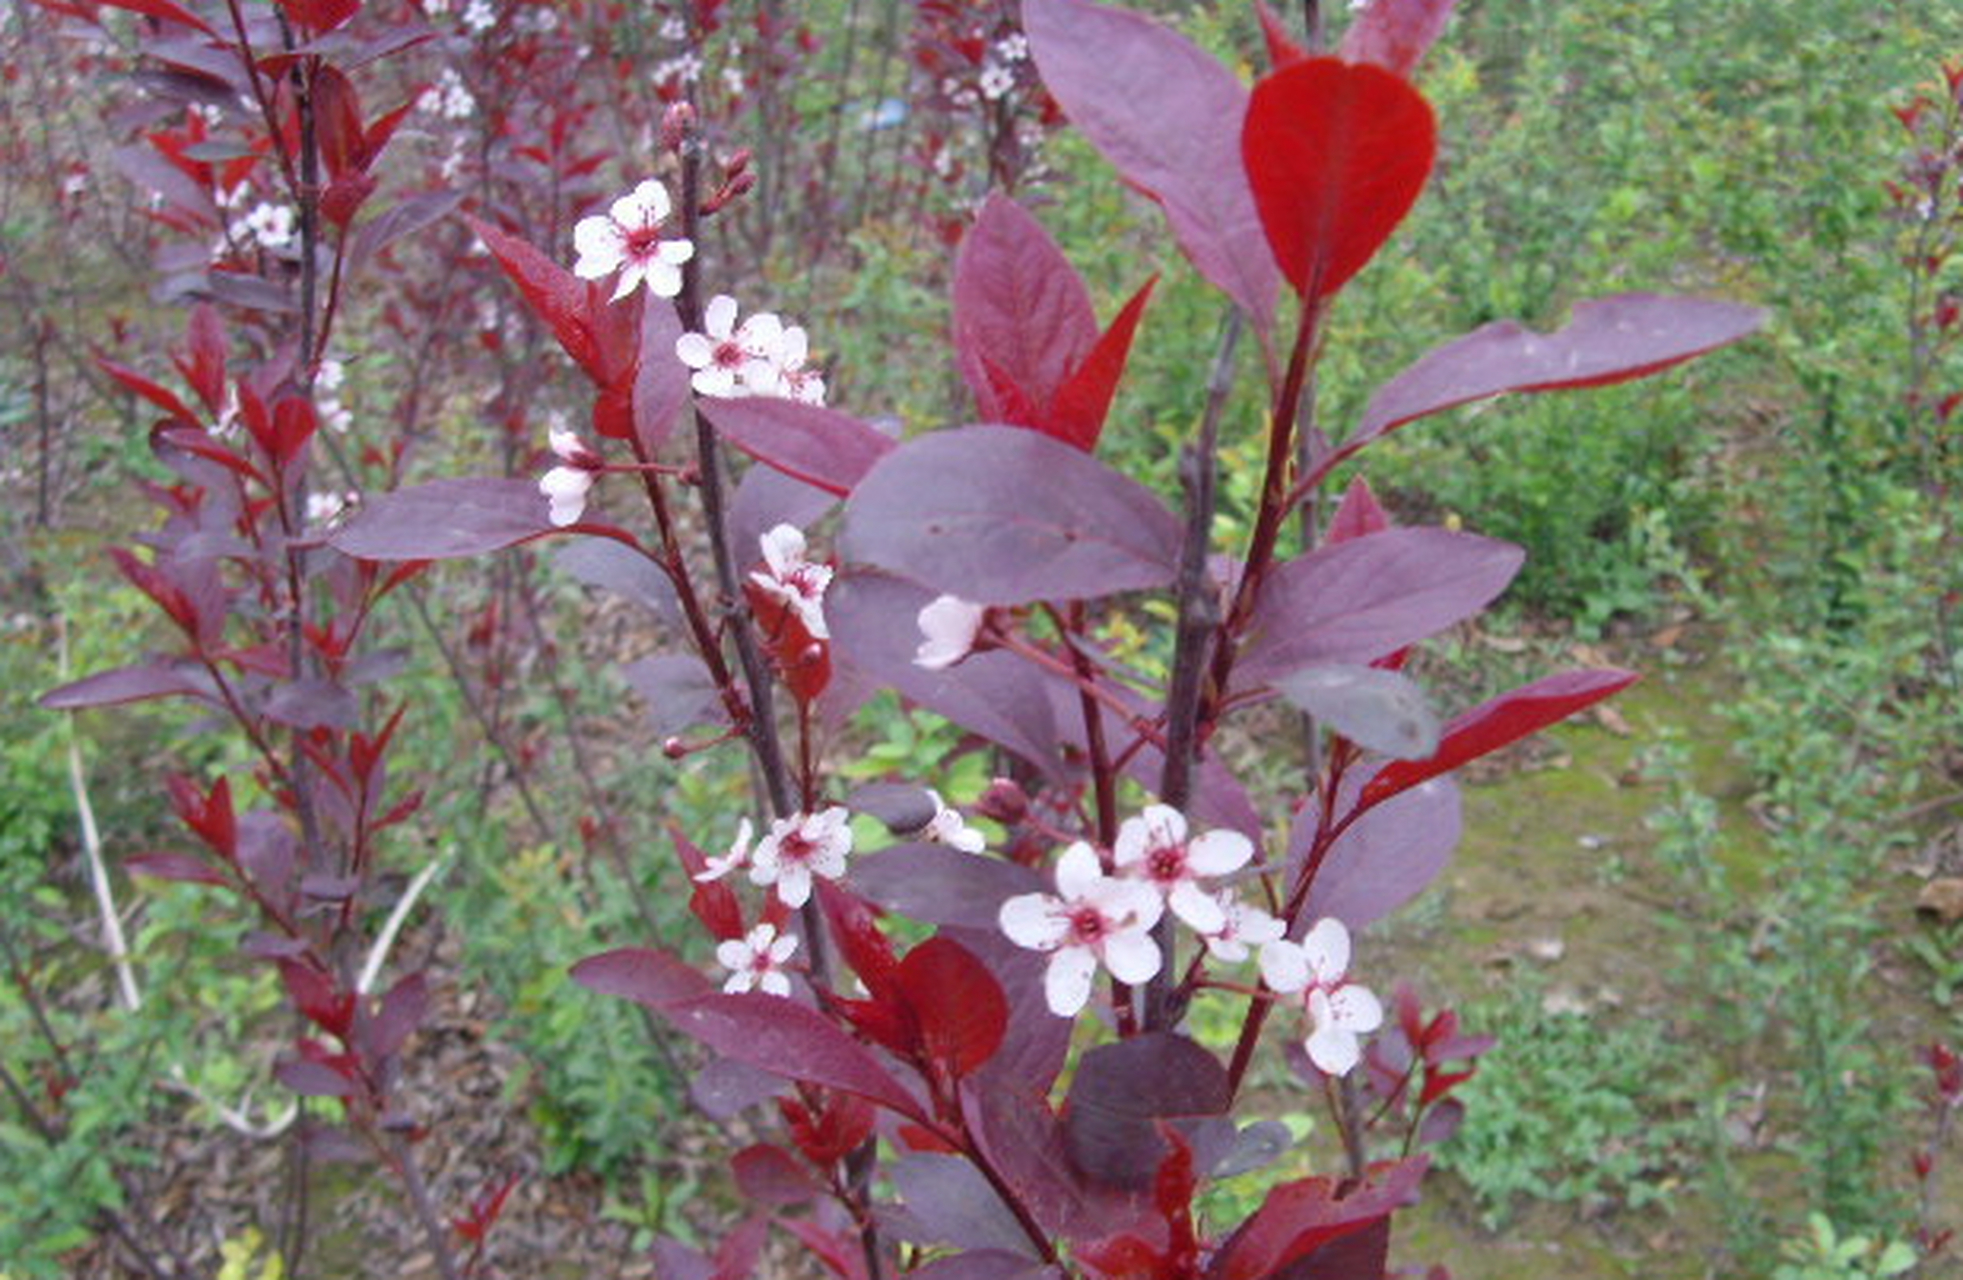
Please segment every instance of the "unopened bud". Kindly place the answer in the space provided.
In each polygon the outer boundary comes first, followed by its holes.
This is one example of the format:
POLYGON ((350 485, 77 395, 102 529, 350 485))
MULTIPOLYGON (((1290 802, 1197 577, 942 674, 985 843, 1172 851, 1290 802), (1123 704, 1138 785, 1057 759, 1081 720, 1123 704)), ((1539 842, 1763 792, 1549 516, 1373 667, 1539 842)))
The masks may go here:
POLYGON ((680 760, 689 753, 689 746, 678 736, 672 736, 664 740, 662 747, 664 755, 671 760, 680 760))
POLYGON ((747 169, 752 158, 752 151, 748 147, 739 149, 729 157, 723 167, 726 178, 733 180, 744 173, 747 169))
POLYGON ((664 115, 661 128, 662 145, 668 150, 679 153, 696 132, 697 116, 692 104, 685 101, 670 104, 664 115))
POLYGON ((995 778, 976 803, 975 810, 979 815, 1008 826, 1018 825, 1027 818, 1030 804, 1027 794, 1016 782, 1007 778, 995 778))

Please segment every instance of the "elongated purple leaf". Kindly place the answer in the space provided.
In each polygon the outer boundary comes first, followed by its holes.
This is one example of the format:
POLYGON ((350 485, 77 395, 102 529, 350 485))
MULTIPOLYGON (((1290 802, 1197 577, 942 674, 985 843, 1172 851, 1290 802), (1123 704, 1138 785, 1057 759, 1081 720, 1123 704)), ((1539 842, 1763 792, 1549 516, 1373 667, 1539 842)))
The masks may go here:
POLYGON ((632 388, 632 414, 634 429, 643 448, 652 457, 666 441, 691 398, 690 370, 675 353, 676 340, 685 332, 673 303, 650 292, 646 296, 639 335, 640 351, 632 388))
MULTIPOLYGON (((1461 797, 1455 781, 1442 777, 1429 780, 1367 812, 1344 830, 1324 857, 1308 897, 1303 919, 1334 916, 1356 932, 1398 909, 1428 887, 1447 866, 1462 834, 1461 797)), ((1318 807, 1311 802, 1298 815, 1290 836, 1288 867, 1292 885, 1316 833, 1318 807)), ((1336 813, 1345 814, 1354 804, 1361 786, 1350 780, 1338 800, 1336 813)))
POLYGON ((1078 0, 1025 0, 1022 17, 1043 82, 1077 127, 1129 183, 1161 203, 1180 246, 1199 271, 1245 309, 1263 333, 1271 327, 1281 277, 1268 250, 1248 180, 1235 147, 1248 108, 1248 92, 1230 70, 1183 37, 1140 14, 1078 0))
POLYGON ((971 1250, 934 1260, 908 1273, 909 1280, 1060 1280, 1063 1273, 1057 1268, 1037 1264, 1024 1254, 993 1250, 971 1250))
POLYGON ((98 673, 56 688, 41 696, 39 704, 48 710, 70 710, 112 705, 171 696, 208 697, 216 695, 208 676, 198 668, 165 660, 153 661, 98 673))
POLYGON ((1036 873, 1020 865, 984 855, 969 854, 942 845, 902 843, 854 860, 849 882, 854 891, 879 906, 922 923, 992 929, 997 926, 997 911, 1004 900, 1017 894, 1044 891, 1044 882, 1036 873))
POLYGON ((1345 34, 1339 53, 1346 61, 1375 64, 1406 78, 1441 33, 1454 8, 1454 0, 1372 0, 1345 34))
POLYGON ((350 729, 356 722, 359 712, 358 704, 353 694, 339 684, 325 678, 307 678, 280 684, 266 702, 262 711, 271 720, 301 729, 329 728, 350 729))
POLYGON ((1040 222, 1008 196, 991 193, 962 244, 954 277, 953 333, 960 365, 984 420, 1007 421, 1010 417, 994 385, 991 370, 1015 385, 1026 404, 1043 410, 1096 343, 1100 332, 1087 288, 1040 222))
POLYGON ((926 1125, 933 1123, 915 1099, 866 1048, 817 1011, 787 999, 756 993, 716 995, 658 1009, 680 1030, 716 1052, 789 1079, 830 1087, 851 1093, 926 1125))
POLYGON ((920 639, 917 616, 935 593, 912 583, 878 573, 851 571, 836 579, 827 595, 826 613, 833 640, 835 663, 848 667, 876 686, 892 688, 903 697, 1001 745, 1052 777, 1064 776, 1056 723, 1044 677, 1028 663, 1004 652, 982 653, 942 671, 928 671, 913 662, 920 639))
POLYGON ((1606 385, 1649 375, 1748 336, 1764 325, 1767 315, 1759 308, 1693 297, 1630 293, 1576 304, 1568 326, 1546 335, 1511 321, 1494 322, 1432 351, 1383 386, 1371 399, 1355 431, 1323 468, 1327 469, 1378 437, 1414 419, 1506 392, 1536 392, 1606 385))
POLYGON ((1282 566, 1263 585, 1249 640, 1235 672, 1244 681, 1268 680, 1311 665, 1368 662, 1435 634, 1481 611, 1505 588, 1520 567, 1525 554, 1515 545, 1477 536, 1434 529, 1400 528, 1328 545, 1282 566))
POLYGON ((630 999, 656 1011, 710 994, 714 988, 699 972, 668 953, 645 948, 622 948, 583 959, 570 969, 574 981, 596 992, 630 999))
POLYGON ((1169 1147, 1159 1132, 1159 1123, 1182 1118, 1221 1115, 1232 1102, 1226 1070, 1210 1052, 1186 1037, 1155 1031, 1096 1048, 1084 1056, 1072 1081, 1064 1126, 1066 1148, 1075 1167, 1099 1183, 1134 1189, 1150 1187, 1169 1147))
POLYGON ((672 583, 660 567, 645 554, 614 539, 602 537, 580 536, 568 540, 551 558, 554 566, 588 586, 607 591, 638 603, 662 619, 673 622, 681 618, 672 583))
POLYGON ((355 518, 329 540, 336 549, 360 559, 387 561, 454 558, 477 555, 509 547, 554 531, 548 517, 549 504, 534 480, 494 478, 452 478, 397 490, 365 501, 355 518))
POLYGON ((974 426, 928 434, 904 445, 864 477, 847 508, 843 546, 848 559, 890 570, 936 590, 993 606, 1048 600, 1087 599, 1168 584, 1177 565, 1181 523, 1150 490, 1073 447, 1032 431, 1000 426, 974 426))
POLYGON ((894 1162, 886 1169, 903 1204, 925 1236, 912 1243, 953 1246, 961 1249, 994 1250, 1021 1256, 1022 1267, 1029 1268, 1031 1243, 1012 1213, 972 1163, 962 1157, 916 1152, 894 1162))
POLYGON ((647 703, 650 725, 663 737, 678 734, 693 725, 726 725, 727 712, 707 666, 698 658, 684 654, 666 654, 638 660, 621 667, 621 676, 647 703))
POLYGON ((174 852, 156 851, 133 855, 123 860, 124 869, 130 874, 158 880, 223 886, 229 883, 223 874, 208 863, 193 855, 174 852))
POLYGON ((1308 666, 1277 679, 1276 688, 1290 701, 1342 736, 1369 750, 1400 759, 1424 758, 1437 749, 1440 726, 1419 685, 1398 672, 1354 664, 1308 666))
POLYGON ((321 1063, 303 1059, 278 1062, 274 1069, 275 1078, 298 1094, 307 1097, 349 1097, 356 1091, 353 1082, 339 1072, 321 1063))
POLYGON ((447 217, 460 206, 464 194, 456 191, 439 190, 407 197, 391 205, 365 223, 356 231, 350 253, 350 269, 357 271, 378 253, 397 241, 420 232, 447 217))
POLYGON ((705 402, 699 406, 723 435, 743 451, 794 478, 839 496, 846 496, 878 462, 895 448, 894 441, 871 425, 841 411, 769 397, 744 397, 705 402))
POLYGON ((796 479, 768 465, 753 465, 746 470, 737 484, 729 510, 730 545, 743 557, 759 552, 761 536, 779 524, 788 523, 800 529, 809 529, 839 501, 834 493, 796 479))

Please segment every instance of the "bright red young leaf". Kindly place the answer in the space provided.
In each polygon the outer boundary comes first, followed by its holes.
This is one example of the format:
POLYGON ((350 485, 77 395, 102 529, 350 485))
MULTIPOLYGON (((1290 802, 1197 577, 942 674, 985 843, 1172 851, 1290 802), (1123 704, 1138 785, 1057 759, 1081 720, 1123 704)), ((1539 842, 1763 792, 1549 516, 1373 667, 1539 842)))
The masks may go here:
POLYGON ((1366 808, 1547 727, 1614 694, 1639 679, 1637 673, 1614 669, 1597 669, 1561 673, 1508 692, 1454 719, 1447 725, 1438 752, 1428 760, 1390 762, 1365 785, 1358 803, 1366 808))
POLYGON ((1256 8, 1272 70, 1278 71, 1310 58, 1309 52, 1293 39, 1280 17, 1262 0, 1256 0, 1256 8))
POLYGON ((920 1037, 920 1050, 955 1079, 969 1075, 986 1063, 1001 1045, 1008 1018, 1007 1003, 999 983, 977 959, 957 943, 937 936, 913 948, 898 965, 898 987, 912 1012, 920 1037))
POLYGON ((1407 78, 1441 33, 1454 8, 1454 0, 1372 0, 1347 31, 1339 51, 1344 60, 1355 63, 1370 63, 1407 78))
POLYGON ((1368 1182, 1339 1199, 1335 1179, 1314 1176, 1275 1187, 1255 1213, 1215 1256, 1206 1280, 1267 1280, 1335 1240, 1383 1220, 1414 1197, 1428 1160, 1421 1156, 1372 1167, 1368 1182))
POLYGON ((217 33, 201 19, 169 0, 103 0, 113 7, 193 28, 207 36, 216 38, 217 33))
POLYGON ((1094 347, 1052 399, 1046 418, 1047 432, 1088 452, 1095 447, 1114 399, 1138 325, 1158 280, 1156 274, 1127 302, 1109 328, 1100 334, 1094 347))
POLYGON ((659 1009, 680 1030, 716 1052, 785 1078, 845 1091, 929 1126, 933 1123, 912 1095, 890 1074, 875 1055, 818 1011, 783 998, 755 993, 716 995, 659 1009))
POLYGON ((1600 386, 1647 376, 1753 334, 1766 322, 1766 313, 1758 308, 1701 298, 1634 293, 1577 303, 1568 326, 1544 335, 1512 321, 1495 322, 1431 351, 1377 390, 1353 434, 1317 469, 1326 472, 1372 440, 1419 417, 1507 392, 1523 393, 1600 386))
POLYGON ((1436 149, 1436 125, 1429 105, 1406 81, 1377 67, 1345 63, 1332 57, 1299 62, 1260 81, 1253 91, 1242 136, 1243 155, 1256 206, 1283 277, 1303 296, 1318 299, 1334 294, 1370 260, 1413 205, 1430 172, 1436 149))
POLYGON ((1244 308, 1263 333, 1271 327, 1279 284, 1274 263, 1257 234, 1260 221, 1240 158, 1221 140, 1236 137, 1247 111, 1248 93, 1233 72, 1182 36, 1139 14, 1082 0, 1025 0, 1022 19, 1044 84, 1076 126, 1128 182, 1160 203, 1182 249, 1200 272, 1244 308))
POLYGON ((464 218, 517 286, 538 318, 545 322, 567 354, 596 381, 606 381, 599 342, 588 320, 588 285, 521 238, 503 232, 471 215, 464 218))
POLYGON ((690 911, 710 935, 720 941, 741 938, 745 933, 740 903, 733 889, 722 879, 698 881, 693 878, 706 869, 706 857, 677 827, 671 825, 670 833, 683 866, 691 879, 690 911))

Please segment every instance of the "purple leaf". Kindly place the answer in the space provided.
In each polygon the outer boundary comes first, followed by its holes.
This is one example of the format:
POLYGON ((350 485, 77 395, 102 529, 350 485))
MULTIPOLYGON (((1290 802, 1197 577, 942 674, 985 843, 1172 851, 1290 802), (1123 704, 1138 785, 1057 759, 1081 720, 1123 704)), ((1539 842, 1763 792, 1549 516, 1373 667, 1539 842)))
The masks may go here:
POLYGON ((703 402, 698 406, 724 437, 753 457, 794 478, 841 497, 851 493, 860 480, 895 446, 893 440, 870 424, 840 411, 769 397, 744 397, 703 402))
POLYGON ((165 204, 204 223, 217 224, 217 215, 209 192, 189 175, 149 145, 132 144, 116 148, 110 155, 113 165, 137 187, 160 197, 165 204))
POLYGON ((763 534, 780 524, 787 523, 802 530, 811 527, 837 504, 837 497, 828 491, 802 482, 768 465, 756 465, 748 468, 738 482, 730 504, 728 520, 731 544, 739 556, 746 557, 755 554, 763 534))
POLYGON ((137 854, 124 859, 123 865, 130 874, 166 881, 222 886, 229 883, 219 871, 198 857, 181 853, 159 851, 137 854))
POLYGON ((305 1097, 321 1097, 334 1098, 351 1096, 355 1091, 353 1082, 339 1072, 321 1063, 304 1059, 280 1061, 274 1068, 275 1077, 293 1091, 305 1097))
POLYGON ((657 1237, 651 1251, 661 1280, 712 1280, 716 1268, 708 1257, 674 1238, 664 1234, 657 1237))
POLYGON ((1392 1225, 1392 1219, 1387 1216, 1378 1219, 1362 1229, 1345 1234, 1319 1247, 1278 1273, 1276 1280, 1385 1280, 1392 1225))
POLYGON ((598 993, 628 998, 660 1013, 670 1006, 706 996, 713 990, 708 980, 691 967, 667 953, 645 948, 621 948, 590 957, 572 966, 571 975, 576 982, 598 993))
POLYGON ((1169 1147, 1159 1132, 1159 1122, 1178 1118, 1220 1115, 1231 1105, 1232 1094, 1225 1070, 1213 1055, 1190 1039, 1169 1033, 1151 1032, 1091 1050, 1081 1061, 1071 1083, 1064 1127, 1066 1148, 1076 1168, 1100 1183, 1133 1189, 1149 1188, 1169 1147))
POLYGON ((997 1169, 1046 1231, 1071 1239, 1100 1239, 1138 1228, 1152 1215, 1148 1198, 1092 1184, 1081 1177, 1066 1154, 1062 1125, 1042 1095, 1031 1093, 1026 1082, 1009 1082, 987 1075, 983 1083, 964 1092, 962 1099, 970 1128, 997 1169))
POLYGON ((848 505, 842 544, 849 559, 894 571, 937 591, 992 605, 1014 605, 1046 600, 1098 598, 1123 591, 1163 586, 1174 577, 1182 531, 1178 520, 1148 489, 1075 448, 1032 431, 1002 426, 974 426, 928 434, 904 445, 865 476, 848 505))
POLYGON ((961 246, 954 281, 953 332, 960 365, 984 420, 1012 421, 995 389, 991 370, 1016 387, 1027 405, 1043 411, 1098 340, 1099 331, 1088 290, 1040 222, 1008 196, 991 193, 961 246))
POLYGON ((398 1053, 427 1014, 429 1003, 429 990, 424 974, 418 972, 406 976, 395 984, 384 997, 373 1023, 370 1050, 374 1061, 384 1061, 398 1053))
POLYGON ((768 1143, 756 1143, 736 1153, 730 1162, 738 1189, 752 1204, 775 1208, 807 1203, 822 1191, 806 1168, 781 1147, 768 1143))
POLYGON ((780 1078, 752 1066, 729 1059, 715 1059, 698 1071, 689 1082, 690 1099, 708 1115, 718 1120, 728 1120, 748 1108, 784 1092, 787 1086, 780 1078))
POLYGON ((452 214, 462 202, 463 194, 457 191, 439 190, 408 197, 396 202, 357 229, 349 254, 351 270, 358 271, 376 254, 397 241, 426 229, 452 214))
POLYGON ((978 654, 944 671, 928 671, 912 661, 921 638, 916 615, 935 593, 917 585, 879 573, 848 571, 835 579, 826 597, 826 614, 833 639, 835 660, 879 687, 890 687, 904 698, 1000 745, 1055 779, 1065 773, 1059 754, 1057 728, 1044 678, 1034 667, 1010 654, 997 652, 978 654))
MULTIPOLYGON (((1325 855, 1307 900, 1303 918, 1336 917, 1356 932, 1404 905, 1430 884, 1447 866, 1462 833, 1461 798, 1457 785, 1449 778, 1436 778, 1411 789, 1364 814, 1343 831, 1325 855)), ((1291 833, 1289 851, 1291 878, 1297 873, 1316 833, 1318 806, 1310 802, 1299 813, 1291 833)), ((1336 811, 1343 814, 1353 805, 1361 784, 1347 780, 1336 811)))
POLYGON ((1339 55, 1348 62, 1373 64, 1407 78, 1431 45, 1437 40, 1453 10, 1455 0, 1372 0, 1345 34, 1339 55))
POLYGON ((1248 1125, 1237 1132, 1233 1142, 1205 1173, 1208 1178, 1217 1180, 1234 1177, 1268 1166, 1294 1145, 1294 1137, 1287 1125, 1279 1121, 1263 1120, 1248 1125))
POLYGON ((450 478, 382 494, 364 502, 352 521, 328 540, 337 550, 363 560, 392 561, 466 557, 506 548, 555 531, 548 518, 549 504, 534 480, 491 478, 450 478))
POLYGON ((1435 529, 1401 528, 1328 545, 1283 565, 1264 582, 1255 611, 1252 632, 1235 671, 1244 682, 1262 682, 1309 665, 1370 662, 1435 634, 1479 612, 1501 592, 1517 572, 1525 555, 1518 547, 1492 539, 1435 529))
POLYGON ((635 432, 645 452, 653 457, 667 440, 692 397, 689 369, 676 354, 675 343, 685 332, 673 303, 650 292, 646 293, 639 336, 639 355, 632 391, 632 413, 635 432))
POLYGON ((1577 303, 1567 327, 1544 335, 1512 321, 1494 322, 1430 352, 1376 391, 1354 433, 1317 470, 1325 472, 1376 438, 1416 418, 1506 392, 1533 392, 1599 386, 1646 376, 1751 335, 1765 323, 1766 313, 1758 308, 1699 298, 1634 293, 1577 303))
POLYGON ((734 995, 714 995, 658 1009, 680 1030, 716 1052, 792 1080, 834 1088, 866 1099, 922 1124, 933 1124, 916 1100, 867 1049, 817 1011, 783 998, 753 992, 734 995))
POLYGON ((934 1260, 908 1273, 909 1280, 1061 1280, 1062 1273, 1055 1267, 1039 1266, 1024 1254, 993 1250, 972 1250, 934 1260))
POLYGON ((696 725, 726 725, 727 713, 711 674, 703 662, 692 655, 670 654, 640 659, 621 667, 621 676, 647 704, 649 720, 656 733, 668 738, 696 725))
POLYGON ((917 832, 923 829, 935 815, 935 805, 927 790, 917 785, 902 783, 878 782, 857 787, 845 800, 846 807, 855 814, 863 813, 876 818, 896 834, 917 832))
POLYGON ((1025 1090, 1033 1096, 1045 1096, 1065 1065, 1073 1022, 1050 1014, 1044 995, 1044 980, 1048 965, 1048 956, 1016 946, 1004 936, 993 919, 983 928, 944 927, 944 933, 958 941, 992 972, 1008 1001, 1009 1016, 1002 1043, 978 1078, 989 1086, 1025 1090))
POLYGON ((359 714, 358 704, 353 694, 333 681, 323 678, 308 678, 280 684, 266 701, 262 711, 266 717, 278 723, 305 730, 320 728, 345 729, 353 727, 359 714))
MULTIPOLYGON (((1207 826, 1231 828, 1259 842, 1264 827, 1263 818, 1239 780, 1213 752, 1200 757, 1186 811, 1188 816, 1207 826)), ((1096 709, 1113 752, 1124 754, 1123 774, 1149 790, 1157 789, 1164 775, 1164 753, 1151 741, 1133 747, 1136 730, 1100 700, 1096 709)), ((1064 740, 1080 750, 1087 750, 1085 718, 1077 686, 1056 677, 1046 679, 1055 721, 1064 740)), ((1126 686, 1107 680, 1102 687, 1109 693, 1134 708, 1140 718, 1149 721, 1161 712, 1158 704, 1126 686)))
POLYGON ((71 710, 119 704, 170 696, 210 697, 208 678, 200 669, 188 665, 158 660, 99 673, 57 688, 41 696, 38 704, 48 710, 71 710))
POLYGON ((299 853, 298 837, 291 828, 272 812, 261 809, 248 812, 238 819, 237 830, 238 863, 263 895, 276 898, 285 891, 292 876, 299 853))
POLYGON ((552 557, 554 567, 590 587, 607 591, 644 606, 664 621, 679 621, 679 609, 671 581, 655 562, 638 550, 610 537, 577 536, 568 540, 552 557))
POLYGON ((999 905, 1011 895, 1045 890, 1044 880, 1028 868, 985 855, 969 854, 940 845, 921 843, 892 846, 855 859, 848 879, 852 890, 878 906, 923 923, 985 929, 996 929, 999 905))
POLYGON ((1400 759, 1416 759, 1430 756, 1438 746, 1440 726, 1420 686, 1399 672, 1361 665, 1339 664, 1307 667, 1275 680, 1283 696, 1340 735, 1369 750, 1400 759))
POLYGON ((1201 273, 1243 307, 1263 333, 1271 329, 1280 276, 1266 245, 1247 176, 1235 148, 1220 141, 1238 137, 1247 112, 1248 92, 1229 69, 1178 34, 1138 14, 1081 0, 1025 0, 1022 16, 1042 80, 1076 126, 1126 180, 1161 204, 1182 250, 1201 273))
POLYGON ((912 1220, 927 1233, 925 1238, 910 1241, 917 1244, 945 1245, 974 1250, 995 1250, 1017 1256, 1024 1270, 1032 1266, 1028 1253, 1031 1243, 1014 1216, 978 1170, 964 1157, 916 1152, 894 1162, 886 1170, 912 1220))

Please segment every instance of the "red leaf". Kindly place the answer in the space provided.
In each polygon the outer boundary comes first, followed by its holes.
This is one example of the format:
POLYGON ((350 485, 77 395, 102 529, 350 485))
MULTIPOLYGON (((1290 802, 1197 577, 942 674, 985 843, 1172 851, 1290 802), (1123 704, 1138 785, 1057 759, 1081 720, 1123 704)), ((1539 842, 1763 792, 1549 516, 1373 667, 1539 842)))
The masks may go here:
POLYGON ((644 299, 639 339, 640 347, 631 394, 631 408, 635 437, 651 457, 661 449, 691 397, 690 372, 675 355, 675 341, 685 333, 672 301, 647 292, 644 299))
POLYGON ((873 912, 862 899, 820 879, 815 886, 832 936, 850 966, 876 1000, 884 1000, 901 968, 898 958, 890 942, 879 928, 873 912))
POLYGON ((227 348, 225 333, 217 312, 210 304, 201 302, 193 310, 187 325, 187 336, 190 358, 189 363, 179 363, 178 368, 214 419, 222 412, 225 399, 227 348))
POLYGON ((1243 156, 1261 221, 1283 277, 1304 297, 1318 299, 1335 293, 1371 259, 1415 202, 1431 169, 1436 147, 1436 127, 1429 104, 1401 78, 1375 67, 1348 64, 1332 58, 1315 58, 1274 73, 1254 88, 1242 137, 1243 156))
POLYGON ((1375 497, 1364 477, 1358 475, 1351 481, 1324 536, 1324 545, 1334 545, 1391 528, 1390 518, 1375 497))
POLYGON ((331 179, 338 179, 363 167, 364 136, 358 92, 347 76, 332 66, 322 65, 316 73, 313 83, 315 118, 319 151, 331 179))
POLYGON ((1031 49, 1045 85, 1078 128, 1127 181, 1160 203, 1181 247, 1200 273, 1240 304, 1264 333, 1272 324, 1278 284, 1274 263, 1254 233, 1260 222, 1242 164, 1220 138, 1235 136, 1248 109, 1248 93, 1232 71, 1180 35, 1136 13, 1079 0, 1026 0, 1022 14, 1031 49))
POLYGON ((897 447, 893 439, 854 416, 835 410, 767 397, 743 397, 704 403, 699 406, 728 440, 753 457, 794 478, 839 496, 847 496, 878 462, 897 447))
POLYGON ((217 33, 203 21, 191 13, 168 0, 103 0, 113 7, 190 27, 208 36, 216 38, 217 33))
POLYGON ((200 859, 186 854, 167 852, 147 852, 127 857, 123 863, 129 873, 160 880, 222 886, 229 883, 221 873, 200 859))
POLYGON ((991 194, 962 244, 956 266, 953 300, 953 334, 961 370, 975 396, 982 420, 1037 425, 1005 414, 993 384, 995 374, 1019 392, 1025 405, 1048 406, 1098 341, 1098 328, 1088 290, 1041 223, 1008 196, 991 194))
POLYGON ((343 25, 361 9, 361 0, 279 0, 293 21, 311 33, 317 34, 331 31, 343 25))
POLYGON ((340 992, 334 980, 311 966, 294 960, 280 960, 278 967, 295 1008, 322 1029, 335 1036, 345 1038, 350 1030, 355 1010, 355 995, 340 992))
POLYGON ((1561 673, 1506 693, 1454 719, 1446 726, 1438 752, 1428 760, 1390 762, 1371 779, 1359 797, 1359 806, 1367 808, 1416 785, 1519 740, 1615 694, 1639 678, 1636 673, 1612 668, 1561 673))
POLYGON ((1308 1257, 1328 1243, 1381 1221, 1412 1198, 1428 1162, 1422 1156, 1372 1168, 1370 1182, 1339 1199, 1333 1178, 1312 1177, 1281 1185, 1270 1192, 1263 1204, 1214 1258, 1207 1280, 1263 1280, 1308 1257))
POLYGON ((587 285, 520 237, 502 232, 469 214, 465 219, 518 287, 535 314, 546 324, 567 354, 595 380, 603 380, 599 344, 587 319, 587 285))
POLYGON ((755 993, 711 996, 658 1009, 680 1030, 720 1054, 792 1080, 829 1087, 859 1096, 924 1124, 932 1124, 915 1099, 868 1050, 817 1011, 781 998, 755 993))
POLYGON ((725 880, 694 881, 693 877, 706 868, 706 859, 699 849, 676 828, 671 828, 671 836, 693 885, 690 901, 690 910, 709 933, 719 941, 740 938, 745 933, 739 900, 725 880))
POLYGON ((898 983, 919 1027, 921 1052, 957 1079, 982 1067, 1002 1045, 1009 1010, 999 982, 970 952, 951 940, 937 936, 913 948, 899 964, 898 983))
POLYGON ((838 1232, 829 1230, 806 1218, 785 1218, 777 1220, 783 1227, 797 1237, 833 1275, 842 1280, 863 1280, 865 1273, 862 1250, 855 1241, 850 1241, 838 1232))
POLYGON ((70 710, 113 705, 171 696, 207 697, 211 692, 193 677, 196 668, 178 669, 170 664, 151 662, 102 672, 59 687, 41 696, 38 702, 41 707, 51 710, 70 710))
POLYGON ((1408 76, 1441 33, 1453 9, 1454 0, 1373 0, 1346 33, 1339 54, 1348 62, 1373 64, 1401 76, 1408 76))
POLYGON ((140 396, 184 424, 193 428, 202 426, 199 418, 172 392, 140 374, 104 357, 97 356, 95 362, 106 373, 126 388, 140 396))
POLYGON ((1256 8, 1272 69, 1281 70, 1308 59, 1311 54, 1291 37, 1279 16, 1262 0, 1256 0, 1256 8))
POLYGON ((1095 447, 1109 412, 1138 325, 1158 279, 1156 274, 1130 299, 1081 364, 1058 391, 1046 416, 1046 432, 1089 452, 1095 447))
POLYGON ((1699 298, 1632 293, 1578 303, 1567 326, 1549 335, 1536 332, 1513 321, 1497 321, 1431 351, 1376 391, 1351 437, 1317 469, 1323 474, 1372 440, 1416 418, 1507 392, 1526 393, 1607 385, 1649 375, 1748 336, 1762 327, 1767 314, 1758 308, 1699 298))

